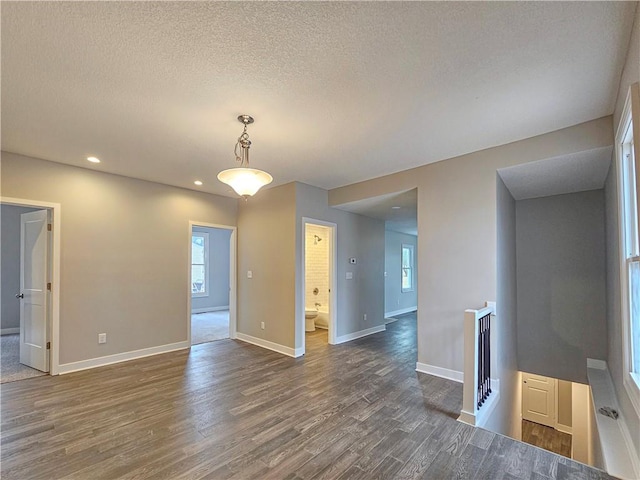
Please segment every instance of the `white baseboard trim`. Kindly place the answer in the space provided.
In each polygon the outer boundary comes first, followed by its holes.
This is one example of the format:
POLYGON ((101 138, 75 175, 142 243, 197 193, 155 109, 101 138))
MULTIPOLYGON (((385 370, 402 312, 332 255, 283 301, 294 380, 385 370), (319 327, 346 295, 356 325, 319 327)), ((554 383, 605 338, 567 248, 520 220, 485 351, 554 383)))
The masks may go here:
POLYGON ((95 368, 112 364, 128 361, 145 357, 189 348, 190 344, 186 341, 174 343, 127 352, 100 357, 81 361, 68 363, 59 365, 58 374, 65 374, 83 370, 95 368))
POLYGON ((15 327, 11 328, 6 328, 0 329, 0 335, 4 335, 15 334, 20 333, 20 327, 15 327))
POLYGON ((418 362, 416 364, 416 372, 424 373, 451 380, 461 383, 463 383, 463 379, 464 375, 463 372, 448 369, 427 364, 418 362))
POLYGON ((568 426, 558 423, 556 425, 556 430, 558 430, 558 431, 572 435, 572 427, 570 426, 568 426))
POLYGON ((237 332, 236 336, 237 340, 239 340, 267 349, 295 358, 302 355, 301 348, 296 349, 279 344, 263 339, 256 337, 251 336, 243 333, 237 332))
POLYGON ((417 306, 412 306, 414 307, 410 307, 398 310, 387 312, 385 314, 385 318, 390 317, 397 316, 395 315, 400 315, 417 311, 417 306))
POLYGON ((229 310, 229 306, 221 306, 217 307, 210 307, 196 308, 192 308, 191 313, 194 314, 203 313, 207 313, 217 311, 222 311, 229 310))
POLYGON ((339 344, 347 342, 373 334, 381 332, 386 330, 386 325, 380 325, 373 327, 367 329, 340 336, 336 338, 335 344, 339 344))

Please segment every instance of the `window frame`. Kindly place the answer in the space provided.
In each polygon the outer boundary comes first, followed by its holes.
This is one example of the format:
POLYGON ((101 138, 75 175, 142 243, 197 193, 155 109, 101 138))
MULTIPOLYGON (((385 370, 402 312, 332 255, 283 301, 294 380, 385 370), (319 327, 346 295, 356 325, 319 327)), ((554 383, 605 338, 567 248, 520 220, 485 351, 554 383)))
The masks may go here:
POLYGON ((193 269, 194 265, 202 265, 204 269, 204 273, 205 287, 203 292, 193 292, 193 285, 192 288, 192 298, 207 297, 210 295, 209 280, 209 233, 203 232, 192 231, 191 242, 192 242, 191 251, 191 268, 190 272, 193 279, 193 269), (204 255, 203 264, 198 263, 196 264, 193 263, 193 237, 200 237, 204 239, 204 255))
POLYGON ((640 128, 640 121, 638 117, 640 105, 640 97, 638 83, 630 86, 616 134, 615 155, 617 184, 619 251, 621 317, 623 385, 637 414, 640 415, 640 372, 633 372, 632 359, 631 315, 629 271, 631 263, 638 261, 638 235, 640 208, 638 208, 638 193, 640 169, 638 163, 637 143, 640 139, 638 132, 640 128), (629 235, 626 219, 627 215, 629 198, 625 187, 629 172, 628 162, 625 157, 629 154, 633 155, 634 163, 634 190, 633 194, 636 205, 634 222, 635 226, 634 231, 629 235))
POLYGON ((415 249, 414 245, 410 244, 406 244, 402 243, 401 246, 401 292, 404 293, 413 292, 415 289, 415 249), (403 286, 404 270, 409 269, 410 287, 406 288, 403 286), (404 256, 403 253, 406 248, 410 253, 410 265, 407 267, 404 266, 403 261, 404 256))

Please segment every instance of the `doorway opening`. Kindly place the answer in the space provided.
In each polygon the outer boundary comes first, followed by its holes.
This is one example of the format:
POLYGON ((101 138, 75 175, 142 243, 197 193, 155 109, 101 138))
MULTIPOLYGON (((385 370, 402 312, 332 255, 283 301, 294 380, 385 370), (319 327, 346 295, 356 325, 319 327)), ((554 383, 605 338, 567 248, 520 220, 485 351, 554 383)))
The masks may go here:
POLYGON ((235 337, 235 227, 216 225, 199 222, 190 222, 189 237, 189 252, 188 325, 190 344, 194 345, 235 337))
POLYGON ((303 223, 303 231, 304 235, 303 252, 304 305, 303 352, 307 353, 307 343, 310 349, 323 348, 328 344, 334 344, 336 340, 336 297, 334 289, 336 272, 335 259, 336 225, 329 222, 304 218, 303 223))
POLYGON ((523 372, 522 377, 522 441, 570 458, 572 450, 572 382, 523 372))
POLYGON ((0 384, 48 374, 57 374, 58 362, 59 301, 59 204, 1 197, 2 257, 0 261, 2 267, 2 286, 0 333, 1 352, 0 384))

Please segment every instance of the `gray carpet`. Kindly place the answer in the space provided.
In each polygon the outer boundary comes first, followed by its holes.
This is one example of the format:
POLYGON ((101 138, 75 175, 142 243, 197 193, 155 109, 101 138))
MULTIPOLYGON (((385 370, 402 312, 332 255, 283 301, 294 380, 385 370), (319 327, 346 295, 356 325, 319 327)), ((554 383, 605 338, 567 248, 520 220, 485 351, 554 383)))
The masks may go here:
POLYGON ((19 363, 19 334, 0 335, 0 383, 10 382, 38 376, 46 375, 46 373, 30 368, 19 363))
POLYGON ((192 314, 191 319, 191 335, 192 345, 208 342, 221 339, 229 338, 229 311, 218 311, 196 314, 192 314))

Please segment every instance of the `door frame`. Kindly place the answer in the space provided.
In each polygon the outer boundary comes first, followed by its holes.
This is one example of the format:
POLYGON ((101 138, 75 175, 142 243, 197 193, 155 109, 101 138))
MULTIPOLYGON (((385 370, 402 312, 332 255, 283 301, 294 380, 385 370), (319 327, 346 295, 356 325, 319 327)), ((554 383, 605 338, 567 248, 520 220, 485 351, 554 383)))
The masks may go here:
POLYGON ((51 244, 51 254, 50 265, 46 265, 50 270, 50 276, 52 285, 49 297, 47 317, 48 332, 47 333, 51 346, 49 354, 50 356, 50 375, 59 375, 60 333, 60 294, 61 288, 60 273, 61 261, 60 257, 61 237, 61 204, 28 199, 0 196, 0 204, 33 208, 37 208, 48 210, 51 216, 52 234, 50 238, 51 244))
POLYGON ((301 262, 301 274, 302 296, 297 316, 298 320, 296 323, 297 327, 302 333, 302 340, 301 349, 302 355, 306 353, 305 319, 306 285, 306 270, 305 266, 306 256, 306 225, 315 225, 329 228, 331 241, 329 247, 329 298, 328 343, 332 345, 337 344, 337 257, 336 253, 337 249, 337 224, 335 223, 308 217, 302 217, 302 221, 301 262))
POLYGON ((192 297, 191 268, 192 246, 192 235, 193 227, 215 228, 220 229, 231 231, 230 239, 229 264, 229 283, 230 287, 229 294, 229 339, 236 339, 237 335, 237 288, 236 253, 237 247, 236 243, 237 231, 237 227, 233 226, 190 220, 188 227, 188 258, 187 267, 188 271, 187 282, 187 341, 191 349, 191 315, 192 297))

